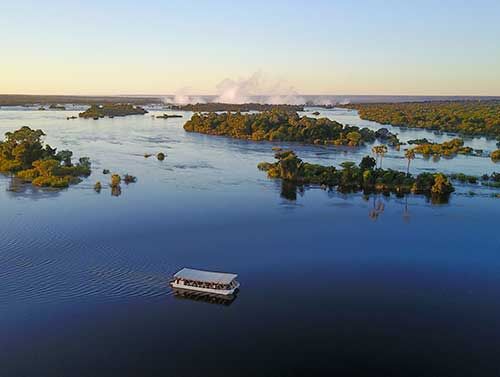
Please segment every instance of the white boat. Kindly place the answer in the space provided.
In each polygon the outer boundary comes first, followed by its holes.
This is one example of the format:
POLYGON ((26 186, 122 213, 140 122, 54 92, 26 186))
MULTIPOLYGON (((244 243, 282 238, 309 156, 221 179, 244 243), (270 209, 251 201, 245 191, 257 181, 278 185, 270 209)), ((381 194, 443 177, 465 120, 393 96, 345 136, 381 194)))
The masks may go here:
POLYGON ((170 283, 171 287, 176 289, 180 289, 206 293, 220 295, 233 295, 240 285, 236 280, 237 274, 214 272, 206 271, 187 268, 183 268, 174 275, 170 283))

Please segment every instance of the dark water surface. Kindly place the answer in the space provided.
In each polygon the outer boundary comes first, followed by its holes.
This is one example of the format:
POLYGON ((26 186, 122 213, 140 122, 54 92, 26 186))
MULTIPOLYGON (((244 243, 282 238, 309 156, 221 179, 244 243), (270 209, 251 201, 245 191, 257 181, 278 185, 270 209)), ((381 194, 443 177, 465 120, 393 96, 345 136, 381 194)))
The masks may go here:
MULTIPOLYGON (((392 198, 340 194, 312 188, 298 194, 295 203, 280 197, 280 186, 255 168, 259 161, 272 161, 272 144, 247 142, 187 133, 181 128, 189 113, 182 119, 159 120, 148 115, 98 120, 65 120, 78 111, 34 111, 4 109, 0 111, 0 133, 25 125, 45 129, 48 143, 92 158, 94 173, 80 184, 59 192, 35 191, 29 186, 15 186, 8 177, 0 177, 0 376, 237 376, 359 375, 378 376, 500 376, 500 201, 490 197, 491 191, 475 186, 460 186, 448 205, 432 206, 424 197, 392 198), (168 278, 182 266, 238 273, 242 288, 234 302, 226 305, 175 297, 167 285, 168 278), (122 188, 122 195, 114 198, 106 186, 99 195, 91 189, 97 179, 107 183, 110 177, 101 174, 103 168, 138 176, 138 182, 122 188), (167 152, 165 162, 143 158, 144 153, 167 152), (380 210, 376 220, 369 216, 375 207, 380 210)), ((413 173, 429 170, 482 174, 500 170, 487 158, 463 157, 435 162, 418 159, 411 164, 413 173)), ((294 145, 303 160, 334 164, 350 159, 359 161, 371 147, 359 150, 294 145)), ((360 120, 353 111, 334 110, 323 114, 350 124, 378 125, 360 120)), ((383 166, 405 169, 402 152, 389 151, 383 166)), ((447 139, 425 131, 399 131, 403 140, 425 136, 436 140, 447 139)), ((474 138, 467 145, 488 150, 494 149, 494 142, 474 138)))

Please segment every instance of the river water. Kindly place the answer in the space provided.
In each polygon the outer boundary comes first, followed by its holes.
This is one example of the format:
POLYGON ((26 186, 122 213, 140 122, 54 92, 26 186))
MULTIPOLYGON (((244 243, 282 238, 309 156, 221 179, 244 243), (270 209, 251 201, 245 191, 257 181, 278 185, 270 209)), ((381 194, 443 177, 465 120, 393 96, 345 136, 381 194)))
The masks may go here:
MULTIPOLYGON (((96 120, 65 120, 79 110, 55 111, 5 108, 0 110, 0 134, 27 125, 44 130, 50 145, 73 150, 75 156, 91 156, 94 173, 78 185, 57 192, 32 189, 0 176, 0 376, 199 376, 244 375, 293 376, 297 375, 492 376, 500 375, 500 238, 498 231, 500 200, 490 197, 494 191, 471 185, 460 185, 448 204, 435 206, 419 195, 403 198, 338 194, 311 187, 297 193, 297 201, 282 198, 280 185, 255 168, 259 161, 273 161, 272 143, 256 143, 184 132, 182 126, 191 114, 182 112, 184 118, 156 119, 150 115, 96 120), (174 296, 167 283, 171 275, 183 267, 238 273, 241 289, 235 300, 227 304, 174 296), (137 183, 122 186, 121 196, 112 196, 107 184, 99 195, 92 188, 97 180, 108 184, 110 177, 101 170, 137 175, 137 183), (167 153, 165 161, 144 157, 144 153, 167 153)), ((427 171, 462 172, 478 175, 500 170, 489 158, 463 156, 435 162, 418 157, 411 165, 412 173, 427 171)), ((337 165, 346 160, 360 161, 370 150, 279 143, 292 148, 306 161, 337 165)), ((321 110, 321 114, 344 123, 380 128, 378 124, 361 120, 353 110, 321 110)), ((422 130, 396 130, 402 140, 426 137, 440 142, 451 137, 422 130)), ((384 167, 406 169, 402 151, 390 150, 383 161, 384 167)), ((466 144, 486 151, 496 149, 494 141, 471 139, 466 144)))

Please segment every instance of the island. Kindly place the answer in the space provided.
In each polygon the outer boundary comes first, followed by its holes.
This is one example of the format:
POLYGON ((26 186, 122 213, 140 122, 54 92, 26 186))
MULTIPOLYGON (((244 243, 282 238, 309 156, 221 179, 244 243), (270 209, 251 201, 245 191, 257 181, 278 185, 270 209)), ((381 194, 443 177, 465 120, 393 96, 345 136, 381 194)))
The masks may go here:
POLYGON ((79 117, 84 118, 91 118, 96 120, 102 118, 106 116, 111 118, 115 117, 119 117, 131 115, 142 115, 148 113, 148 111, 141 107, 130 104, 124 104, 120 103, 116 104, 92 105, 89 109, 81 113, 79 113, 79 117))
POLYGON ((75 165, 72 161, 73 152, 69 150, 62 150, 58 152, 48 144, 44 144, 42 139, 45 135, 43 131, 39 129, 35 130, 25 126, 15 131, 6 133, 4 141, 0 142, 0 172, 10 174, 25 182, 31 182, 34 186, 58 188, 64 188, 80 182, 80 177, 87 177, 91 172, 91 165, 88 157, 81 157, 75 165))
POLYGON ((326 118, 313 118, 305 116, 300 116, 295 112, 273 109, 273 110, 257 113, 243 114, 239 112, 235 113, 228 112, 224 113, 195 113, 183 127, 187 131, 257 141, 283 141, 322 144, 342 145, 351 147, 360 146, 367 142, 382 141, 392 146, 397 146, 401 144, 396 136, 384 128, 374 131, 367 128, 360 128, 356 126, 348 126, 326 118))
POLYGON ((464 146, 464 140, 460 138, 455 138, 448 141, 441 143, 436 143, 430 142, 426 139, 415 141, 416 146, 410 149, 416 154, 420 154, 426 157, 432 156, 435 157, 444 157, 451 158, 459 154, 466 155, 473 155, 475 151, 470 147, 464 146))
POLYGON ((304 105, 275 104, 246 103, 244 104, 234 104, 213 102, 211 103, 203 103, 180 105, 171 105, 171 108, 177 110, 197 112, 242 112, 259 111, 257 112, 269 111, 275 109, 294 112, 300 111, 304 111, 304 105))
POLYGON ((168 114, 164 113, 163 115, 156 116, 156 118, 160 119, 177 118, 182 118, 183 116, 179 114, 168 114))
POLYGON ((432 141, 431 141, 426 138, 422 138, 418 139, 411 139, 407 141, 407 144, 411 145, 428 144, 432 144, 432 141))
POLYGON ((342 107, 358 110, 360 117, 363 119, 400 127, 419 128, 472 136, 485 136, 496 138, 500 141, 500 100, 496 99, 488 100, 480 100, 434 101, 422 102, 386 103, 371 103, 338 105, 342 107))
POLYGON ((257 165, 259 169, 267 172, 268 178, 280 179, 286 183, 297 185, 319 185, 331 188, 336 187, 338 191, 345 193, 357 192, 361 191, 366 194, 375 193, 395 194, 401 196, 411 193, 416 194, 423 194, 431 198, 434 203, 442 203, 447 201, 454 188, 449 178, 441 173, 424 173, 414 176, 408 173, 389 169, 376 168, 375 158, 368 156, 364 157, 359 165, 347 160, 340 164, 341 169, 331 166, 326 166, 304 162, 292 151, 279 149, 275 155, 277 161, 273 163, 262 162, 257 165))
POLYGON ((65 106, 56 104, 51 104, 49 107, 49 109, 54 110, 66 110, 65 106))

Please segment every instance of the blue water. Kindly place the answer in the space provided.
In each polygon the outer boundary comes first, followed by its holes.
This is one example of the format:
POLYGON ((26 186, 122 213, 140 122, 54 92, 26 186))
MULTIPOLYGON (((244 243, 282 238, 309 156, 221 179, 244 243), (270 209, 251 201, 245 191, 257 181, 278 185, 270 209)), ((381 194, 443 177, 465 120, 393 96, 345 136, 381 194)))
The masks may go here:
MULTIPOLYGON (((498 233, 500 201, 489 196, 494 191, 463 184, 447 205, 434 206, 421 196, 403 198, 338 194, 313 187, 298 193, 296 202, 280 197, 281 185, 256 169, 257 162, 273 160, 272 144, 247 142, 184 132, 182 126, 190 114, 181 119, 154 119, 150 115, 98 120, 65 120, 79 111, 44 111, 0 109, 0 133, 27 125, 45 130, 48 144, 73 150, 76 156, 91 156, 94 173, 78 185, 56 193, 16 185, 7 177, 0 177, 0 376, 197 376, 246 375, 293 376, 297 375, 492 376, 500 375, 500 237, 498 233), (242 288, 234 302, 225 305, 174 297, 166 282, 182 266, 238 273, 242 288), (106 184, 100 195, 93 191, 94 181, 109 182, 110 176, 101 174, 103 169, 139 177, 137 183, 122 186, 122 194, 115 198, 106 184), (166 152, 164 162, 143 154, 166 152), (369 217, 374 207, 380 209, 377 218, 369 217)), ((488 158, 460 156, 452 160, 428 161, 419 158, 412 162, 412 173, 431 170, 477 174, 500 171, 488 158)), ((359 161, 371 148, 359 149, 291 145, 304 160, 337 165, 344 160, 359 161)), ((322 114, 349 124, 380 126, 360 119, 354 111, 328 110, 322 114)), ((390 151, 383 162, 384 167, 407 168, 401 152, 390 151)), ((447 137, 420 130, 399 132, 402 139, 428 137, 438 141, 447 137)), ((467 144, 487 150, 494 149, 494 142, 476 138, 467 144)))

